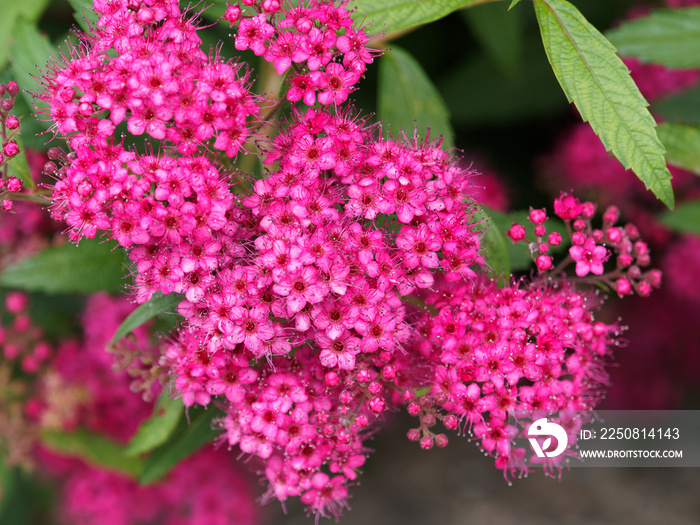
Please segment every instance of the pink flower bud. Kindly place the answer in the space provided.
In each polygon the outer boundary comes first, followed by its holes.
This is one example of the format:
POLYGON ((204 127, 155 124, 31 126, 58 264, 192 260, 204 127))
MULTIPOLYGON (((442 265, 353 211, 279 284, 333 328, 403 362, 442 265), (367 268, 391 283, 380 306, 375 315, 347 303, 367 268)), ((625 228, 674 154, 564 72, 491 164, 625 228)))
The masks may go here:
POLYGON ((420 438, 420 431, 417 429, 411 429, 407 432, 407 436, 410 441, 418 441, 420 438))
POLYGON ((540 255, 535 260, 538 270, 543 272, 552 269, 553 266, 552 261, 552 257, 545 255, 540 255))
POLYGON ((16 95, 19 91, 19 89, 18 85, 15 81, 11 81, 6 84, 7 92, 12 96, 16 95))
POLYGON ((650 285, 648 282, 644 281, 640 281, 637 285, 637 292, 640 296, 645 297, 646 297, 650 295, 652 290, 650 285))
POLYGON ((619 219, 620 215, 620 211, 617 206, 611 205, 605 211, 603 215, 603 220, 605 224, 614 225, 619 219))
POLYGON ((340 379, 337 373, 332 371, 325 373, 324 382, 330 387, 334 387, 338 385, 340 381, 340 379))
POLYGON ((582 211, 582 206, 579 200, 572 195, 562 193, 559 199, 555 199, 554 204, 554 208, 555 214, 564 220, 572 220, 578 217, 582 211))
POLYGON ((556 232, 553 232, 548 235, 548 243, 553 246, 558 246, 560 245, 562 241, 562 237, 560 233, 556 232))
POLYGON ((616 291, 620 296, 629 295, 631 292, 631 286, 629 280, 623 278, 616 280, 615 287, 616 291))
POLYGON ((236 5, 229 5, 226 10, 223 16, 223 20, 229 21, 231 26, 235 23, 240 19, 241 12, 241 8, 236 5))
POLYGON ((7 294, 5 301, 5 305, 8 312, 16 315, 26 309, 28 305, 28 298, 25 293, 16 291, 12 291, 7 294))
POLYGON ((654 269, 656 270, 651 270, 645 274, 645 280, 653 287, 657 288, 661 285, 662 277, 662 271, 654 269))
POLYGON ((440 434, 436 436, 435 437, 435 443, 437 447, 443 448, 448 445, 449 440, 445 434, 440 434))
POLYGON ((382 391, 382 387, 380 383, 373 381, 368 385, 368 389, 370 393, 376 396, 378 394, 382 391))
POLYGON ((523 239, 526 235, 526 231, 523 226, 513 222, 512 227, 511 227, 506 234, 510 238, 516 243, 523 239))
POLYGON ((580 232, 584 231, 586 228, 586 223, 583 219, 578 219, 573 222, 573 227, 575 231, 580 232))
POLYGON ((20 124, 19 119, 15 116, 8 116, 6 120, 6 127, 11 130, 17 129, 18 128, 20 124))
POLYGON ((368 418, 363 414, 361 414, 356 417, 354 421, 354 425, 358 428, 363 428, 367 427, 369 423, 368 418))
POLYGON ((596 207, 592 202, 583 202, 582 205, 581 214, 582 218, 588 220, 592 219, 595 215, 596 207))
POLYGON ((15 193, 20 191, 22 187, 22 183, 23 184, 21 180, 15 177, 10 177, 7 182, 7 188, 9 192, 15 193))
POLYGON ((389 365, 382 367, 381 373, 383 378, 387 380, 393 380, 396 376, 396 368, 390 365, 389 365))
POLYGON ((535 235, 539 237, 543 237, 546 233, 546 227, 543 225, 537 225, 535 228, 535 235))
POLYGON ((455 416, 451 414, 448 414, 444 419, 443 423, 445 427, 449 430, 454 430, 458 427, 459 423, 459 419, 455 416))
POLYGON ((20 150, 17 144, 14 140, 13 140, 6 143, 3 148, 3 152, 6 156, 11 157, 12 157, 18 154, 20 150))
POLYGON ((373 412, 378 414, 384 411, 385 407, 385 402, 380 398, 374 398, 370 401, 369 406, 370 410, 373 412))
POLYGON ((530 208, 529 219, 535 224, 543 224, 547 219, 547 217, 545 209, 538 209, 530 208))
POLYGON ((415 402, 412 402, 408 404, 407 409, 408 413, 413 416, 415 416, 419 414, 421 409, 419 404, 415 402))
POLYGON ((424 426, 429 428, 435 425, 436 423, 436 418, 431 414, 426 414, 422 417, 422 421, 421 421, 424 426))
POLYGON ((434 442, 432 437, 430 436, 424 436, 424 437, 420 439, 420 443, 419 443, 422 449, 427 450, 433 448, 434 442))
POLYGON ((4 200, 3 203, 3 209, 5 212, 9 212, 12 211, 13 207, 13 202, 9 200, 4 200))

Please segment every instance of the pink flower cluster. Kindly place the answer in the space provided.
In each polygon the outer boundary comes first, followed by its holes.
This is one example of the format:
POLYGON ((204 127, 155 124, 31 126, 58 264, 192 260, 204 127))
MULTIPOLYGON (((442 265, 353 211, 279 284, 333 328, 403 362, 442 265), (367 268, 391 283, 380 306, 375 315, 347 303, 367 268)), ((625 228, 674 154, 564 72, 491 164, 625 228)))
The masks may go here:
POLYGON ((367 64, 372 62, 374 52, 365 47, 370 37, 361 29, 354 29, 351 13, 347 8, 349 0, 313 0, 307 5, 302 4, 290 8, 284 7, 280 0, 241 0, 228 5, 223 19, 238 27, 234 45, 239 51, 249 49, 272 65, 280 76, 292 68, 288 79, 290 86, 286 94, 287 100, 295 102, 302 100, 307 105, 314 105, 316 101, 326 105, 343 103, 365 72, 367 64))
POLYGON ((474 275, 470 265, 481 264, 479 235, 473 229, 470 207, 461 198, 471 173, 457 167, 436 144, 375 139, 374 130, 347 115, 310 110, 295 114, 262 161, 275 168, 255 185, 254 193, 241 201, 250 211, 255 237, 235 261, 219 266, 201 297, 181 302, 179 311, 188 321, 177 342, 167 350, 176 384, 186 404, 208 404, 212 396, 225 396, 227 414, 222 421, 229 443, 266 461, 266 476, 270 484, 269 495, 282 500, 299 494, 313 512, 337 514, 347 495, 346 483, 356 478, 355 469, 364 463, 364 440, 369 425, 392 403, 392 390, 407 382, 417 383, 416 370, 403 350, 412 335, 400 297, 434 285, 434 272, 442 271, 451 282, 474 275))
POLYGON ((425 448, 447 445, 447 437, 431 430, 439 419, 448 430, 467 429, 478 442, 481 449, 496 459, 496 465, 506 476, 527 473, 529 467, 523 462, 524 450, 512 449, 513 428, 508 416, 517 411, 538 411, 549 412, 565 410, 590 411, 598 402, 608 381, 604 365, 611 354, 609 348, 620 330, 618 326, 595 321, 592 310, 601 303, 596 295, 578 290, 572 284, 539 278, 532 282, 515 282, 501 289, 495 282, 482 278, 472 283, 441 287, 427 297, 426 302, 438 310, 435 315, 424 315, 419 330, 423 337, 417 344, 420 354, 433 364, 430 390, 421 397, 411 400, 407 407, 409 413, 419 418, 420 426, 409 431, 408 436, 425 448))
POLYGON ((532 256, 539 271, 544 272, 551 270, 555 273, 564 269, 568 263, 575 262, 575 273, 580 278, 586 278, 590 274, 596 275, 595 281, 609 285, 621 296, 636 293, 642 296, 648 296, 654 288, 659 288, 661 281, 661 272, 655 269, 643 270, 651 264, 649 246, 643 241, 637 228, 631 223, 621 226, 616 225, 621 214, 615 205, 608 207, 603 214, 603 224, 601 228, 592 228, 592 220, 595 214, 595 205, 590 202, 581 202, 573 195, 562 193, 560 197, 554 201, 554 213, 564 221, 571 238, 572 246, 568 249, 569 257, 554 270, 553 258, 549 253, 551 246, 559 246, 562 242, 562 236, 557 232, 548 233, 545 224, 547 217, 545 209, 530 209, 529 219, 534 225, 535 240, 531 241, 526 238, 526 231, 523 225, 515 223, 507 233, 514 243, 524 240, 529 243, 532 256), (603 264, 609 259, 614 251, 616 268, 606 273, 603 264))

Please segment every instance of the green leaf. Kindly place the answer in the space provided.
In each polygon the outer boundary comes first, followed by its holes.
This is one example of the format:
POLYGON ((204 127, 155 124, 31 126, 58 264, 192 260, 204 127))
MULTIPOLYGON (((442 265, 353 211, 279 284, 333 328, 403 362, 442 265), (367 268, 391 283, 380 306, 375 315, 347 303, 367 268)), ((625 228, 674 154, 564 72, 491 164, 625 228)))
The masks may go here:
POLYGON ((654 115, 660 115, 664 120, 674 122, 681 122, 693 124, 700 124, 700 87, 697 87, 681 93, 658 101, 653 104, 651 108, 654 115))
POLYGON ((3 0, 2 5, 2 13, 0 16, 0 70, 4 69, 10 55, 10 49, 9 45, 11 37, 13 36, 19 20, 23 19, 31 23, 36 23, 44 11, 50 0, 3 0))
POLYGON ((660 216, 660 220, 669 227, 675 231, 686 233, 692 233, 700 235, 700 201, 695 201, 681 204, 672 212, 666 212, 660 216))
POLYGON ((17 21, 13 34, 14 39, 10 48, 12 69, 15 79, 22 91, 23 96, 30 107, 34 106, 38 112, 49 114, 48 106, 44 101, 35 100, 31 93, 36 93, 40 91, 40 83, 38 79, 41 75, 41 71, 46 65, 54 51, 46 36, 40 34, 37 28, 31 23, 22 18, 17 21))
POLYGON ((74 17, 81 27, 86 32, 90 32, 90 26, 95 27, 99 19, 99 15, 93 10, 93 0, 68 0, 68 2, 74 10, 74 17))
POLYGON ((644 183, 667 207, 673 208, 674 202, 671 179, 664 157, 665 151, 655 132, 655 121, 647 109, 647 104, 632 79, 627 68, 615 54, 615 49, 581 14, 574 6, 564 0, 534 0, 535 9, 548 59, 568 99, 574 102, 584 121, 589 122, 607 150, 612 152, 626 169, 631 169, 644 183))
POLYGON ((502 2, 493 4, 486 4, 470 9, 465 9, 460 12, 482 47, 490 57, 502 70, 509 77, 517 76, 522 65, 521 18, 506 11, 502 2))
MULTIPOLYGON (((212 421, 214 417, 218 417, 222 414, 219 410, 211 408, 207 411, 201 410, 194 416, 190 425, 182 424, 171 435, 171 439, 156 449, 146 458, 139 482, 143 484, 150 484, 159 480, 164 476, 183 459, 194 453, 207 443, 211 443, 221 432, 212 428, 212 421)), ((191 413, 195 411, 190 409, 191 413)))
POLYGON ((660 64, 673 68, 695 68, 700 67, 700 6, 685 9, 665 10, 655 11, 648 16, 624 22, 617 28, 608 31, 606 35, 612 43, 618 48, 621 55, 634 57, 643 62, 660 64))
POLYGON ((356 8, 352 15, 353 19, 357 22, 362 23, 366 21, 370 23, 372 32, 383 32, 387 34, 425 24, 438 20, 459 9, 497 0, 355 0, 353 3, 356 8))
POLYGON ((482 241, 486 254, 486 261, 491 270, 492 276, 498 278, 500 286, 506 283, 510 280, 510 259, 506 238, 503 233, 490 217, 486 210, 479 210, 474 213, 475 222, 482 222, 481 228, 485 231, 482 241))
POLYGON ((439 134, 445 137, 445 147, 453 146, 453 131, 449 121, 447 108, 440 94, 421 67, 410 54, 403 50, 395 47, 380 59, 378 95, 378 117, 387 125, 391 127, 395 137, 402 129, 410 139, 416 129, 419 134, 424 134, 424 129, 429 128, 433 137, 439 134))
POLYGON ((170 313, 177 312, 177 307, 184 297, 180 294, 176 294, 162 295, 158 292, 152 299, 136 308, 122 323, 109 343, 114 344, 135 329, 163 312, 170 313))
POLYGON ((174 400, 170 397, 169 392, 163 391, 154 409, 154 414, 147 420, 141 423, 137 432, 130 441, 125 450, 125 455, 130 457, 139 455, 150 451, 165 443, 170 437, 176 428, 184 412, 184 406, 181 399, 174 400))
POLYGON ((693 126, 673 124, 660 124, 657 129, 657 133, 661 141, 667 149, 666 159, 671 164, 693 172, 700 175, 700 126, 693 126))
POLYGON ((72 432, 44 431, 41 435, 42 444, 59 453, 80 458, 91 464, 111 471, 124 473, 133 478, 138 478, 143 464, 139 458, 129 457, 125 454, 125 448, 106 437, 83 429, 72 432))
POLYGON ((48 248, 5 269, 0 275, 0 285, 12 288, 50 293, 93 293, 102 290, 113 293, 121 291, 125 270, 125 256, 114 241, 102 242, 98 239, 85 239, 77 246, 70 244, 48 248))
POLYGON ((512 0, 511 4, 509 5, 508 10, 509 11, 519 3, 520 3, 521 0, 512 0))

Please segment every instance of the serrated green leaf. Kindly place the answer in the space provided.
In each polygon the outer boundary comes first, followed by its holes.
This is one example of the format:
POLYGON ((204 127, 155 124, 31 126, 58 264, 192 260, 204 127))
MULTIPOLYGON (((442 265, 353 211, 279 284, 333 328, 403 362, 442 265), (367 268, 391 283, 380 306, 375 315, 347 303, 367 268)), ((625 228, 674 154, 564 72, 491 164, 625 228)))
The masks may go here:
POLYGON ((666 212, 660 216, 660 220, 670 228, 678 232, 700 234, 700 201, 695 201, 681 204, 672 212, 666 212))
POLYGON ((5 269, 0 275, 0 285, 12 288, 50 293, 93 293, 101 290, 113 293, 121 291, 125 270, 125 256, 114 241, 102 242, 98 239, 85 239, 77 246, 70 244, 48 248, 5 269))
POLYGON ((41 433, 41 440, 44 445, 53 450, 62 454, 78 457, 91 464, 112 471, 126 474, 133 478, 137 478, 141 472, 142 462, 139 458, 125 456, 125 448, 108 438, 84 429, 80 429, 72 432, 45 431, 41 433))
POLYGON ((41 71, 46 65, 55 50, 45 36, 39 33, 38 29, 30 22, 22 18, 17 21, 13 34, 13 40, 10 49, 11 65, 14 76, 29 107, 35 107, 38 113, 49 114, 48 106, 45 102, 37 100, 29 93, 36 93, 40 91, 40 84, 38 79, 41 75, 41 71))
POLYGON ((466 7, 499 0, 355 0, 353 4, 356 8, 351 17, 356 21, 360 23, 368 22, 371 26, 370 32, 387 34, 429 23, 444 17, 457 10, 466 7))
POLYGON ((153 415, 147 420, 141 423, 137 432, 132 438, 125 449, 125 455, 129 457, 136 456, 153 450, 167 441, 177 427, 180 420, 184 413, 184 406, 181 399, 176 400, 171 398, 169 392, 164 391, 159 398, 154 410, 153 415))
POLYGON ((74 17, 84 31, 89 33, 90 29, 90 26, 95 27, 99 19, 99 15, 93 10, 93 0, 68 0, 68 2, 74 10, 74 17))
MULTIPOLYGON (((212 421, 214 417, 219 417, 222 413, 216 409, 210 409, 206 411, 202 410, 194 416, 189 426, 179 425, 175 432, 171 433, 171 439, 156 449, 146 458, 139 481, 143 484, 150 484, 159 480, 164 476, 183 459, 194 453, 207 443, 212 443, 220 431, 212 429, 212 421)), ((190 412, 194 412, 191 408, 190 412)))
POLYGON ((2 5, 2 13, 0 16, 0 70, 4 69, 10 55, 10 40, 14 33, 16 27, 19 20, 23 19, 31 23, 35 23, 41 16, 50 0, 3 0, 2 5))
POLYGON ((660 115, 665 121, 693 124, 700 124, 700 87, 697 87, 681 93, 658 101, 651 105, 651 110, 654 115, 660 115))
POLYGON ((501 2, 477 6, 471 9, 465 9, 460 12, 482 47, 490 57, 508 77, 516 77, 520 71, 522 63, 521 18, 516 15, 508 13, 501 2))
POLYGON ((589 23, 574 6, 564 0, 534 0, 535 9, 548 59, 569 101, 574 102, 584 121, 588 122, 599 137, 607 150, 612 152, 626 169, 632 169, 640 179, 667 207, 672 208, 674 203, 670 172, 666 166, 664 155, 665 151, 655 132, 655 122, 647 108, 647 104, 631 78, 628 70, 616 55, 614 47, 589 23))
POLYGON ((486 210, 479 210, 474 213, 474 220, 481 223, 481 229, 485 232, 482 240, 482 244, 485 249, 486 257, 486 261, 491 270, 491 275, 499 280, 499 285, 503 285, 509 281, 511 272, 510 257, 508 252, 508 248, 504 234, 491 218, 486 210))
POLYGON ((114 344, 135 329, 158 315, 162 312, 171 313, 176 313, 178 304, 182 301, 183 297, 181 294, 172 294, 166 295, 156 294, 152 299, 136 308, 122 323, 117 330, 110 342, 114 344))
POLYGON ((385 125, 390 126, 395 137, 402 129, 410 139, 416 129, 420 137, 425 135, 426 128, 430 128, 431 136, 441 135, 445 137, 445 147, 453 146, 453 131, 449 121, 448 111, 440 94, 421 67, 410 54, 399 48, 394 47, 391 51, 387 51, 380 60, 378 94, 378 115, 385 125))
POLYGON ((700 6, 685 9, 665 10, 655 11, 648 16, 624 22, 618 27, 607 32, 606 36, 618 49, 621 55, 634 57, 643 62, 655 63, 674 68, 695 68, 700 67, 700 6))
POLYGON ((657 129, 657 134, 667 150, 666 158, 669 163, 693 172, 700 175, 700 127, 675 124, 660 124, 657 129))

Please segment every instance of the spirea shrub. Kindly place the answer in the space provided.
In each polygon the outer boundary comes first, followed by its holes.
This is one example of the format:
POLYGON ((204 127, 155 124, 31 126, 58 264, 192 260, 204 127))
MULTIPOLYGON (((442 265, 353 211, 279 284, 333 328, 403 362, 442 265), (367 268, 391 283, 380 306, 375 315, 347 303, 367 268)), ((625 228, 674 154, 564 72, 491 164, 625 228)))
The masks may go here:
MULTIPOLYGON (((626 328, 621 322, 596 318, 606 295, 647 297, 662 283, 641 228, 621 221, 627 206, 603 199, 601 210, 585 193, 603 180, 622 198, 628 187, 625 171, 604 152, 609 150, 666 204, 673 205, 670 176, 650 113, 623 63, 610 51, 624 92, 607 98, 619 110, 624 130, 633 120, 645 142, 628 144, 585 98, 572 94, 565 71, 561 86, 593 128, 570 133, 544 178, 548 187, 567 181, 553 193, 553 212, 533 207, 523 214, 489 211, 483 202, 507 203, 511 195, 496 175, 482 196, 478 171, 420 125, 402 131, 355 108, 351 98, 394 31, 417 25, 399 7, 384 30, 347 1, 315 0, 297 3, 257 0, 226 3, 215 18, 203 7, 184 7, 176 0, 95 0, 84 27, 43 68, 35 94, 50 140, 42 170, 8 171, 25 153, 17 139, 21 121, 11 113, 20 90, 14 80, 3 84, 0 120, 3 143, 1 195, 6 212, 2 226, 2 283, 35 292, 90 292, 81 318, 59 334, 45 334, 29 308, 30 297, 20 290, 6 293, 0 366, 1 436, 10 463, 38 466, 63 483, 59 514, 75 523, 254 523, 258 517, 245 476, 229 458, 243 457, 263 481, 262 501, 298 499, 318 518, 341 516, 371 451, 367 441, 391 412, 405 412, 417 421, 406 437, 424 449, 448 445, 448 432, 468 434, 508 480, 536 469, 513 443, 512 412, 573 410, 592 415, 610 383, 607 368, 626 328), (58 226, 42 229, 31 205, 20 201, 42 201, 58 226), (58 280, 31 281, 37 263, 60 273, 58 280), (118 282, 89 280, 115 264, 118 282), (206 19, 231 34, 208 49, 214 30, 206 19), (134 303, 105 294, 119 290, 123 265, 129 272, 122 293, 134 303), (263 93, 258 76, 278 90, 263 93)), ((681 90, 697 81, 697 71, 676 73, 629 63, 654 94, 681 90)), ((671 269, 698 250, 694 240, 673 244, 663 263, 671 269)), ((577 9, 562 0, 534 0, 541 26, 545 4, 587 25, 577 9)), ((573 431, 567 453, 545 470, 557 476, 576 453, 573 431)), ((673 286, 691 296, 688 276, 674 270, 673 286)), ((414 111, 435 94, 427 90, 406 111, 414 111)), ((426 1, 423 23, 435 7, 426 1)))

